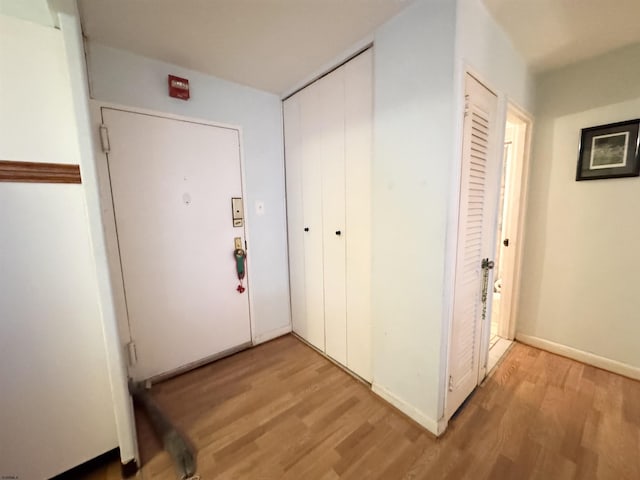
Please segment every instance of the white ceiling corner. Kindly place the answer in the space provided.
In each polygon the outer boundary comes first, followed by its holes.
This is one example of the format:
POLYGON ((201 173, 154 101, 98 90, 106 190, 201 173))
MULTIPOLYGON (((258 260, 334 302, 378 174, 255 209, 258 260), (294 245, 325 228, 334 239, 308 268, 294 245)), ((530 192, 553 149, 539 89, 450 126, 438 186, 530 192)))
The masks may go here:
POLYGON ((330 61, 367 35, 406 6, 409 0, 80 0, 83 29, 90 41, 125 50, 277 94, 281 94, 316 72, 318 68, 330 61))
POLYGON ((550 70, 591 58, 628 45, 640 43, 640 29, 637 22, 640 17, 640 0, 484 0, 485 5, 513 42, 514 46, 523 56, 534 72, 550 70))

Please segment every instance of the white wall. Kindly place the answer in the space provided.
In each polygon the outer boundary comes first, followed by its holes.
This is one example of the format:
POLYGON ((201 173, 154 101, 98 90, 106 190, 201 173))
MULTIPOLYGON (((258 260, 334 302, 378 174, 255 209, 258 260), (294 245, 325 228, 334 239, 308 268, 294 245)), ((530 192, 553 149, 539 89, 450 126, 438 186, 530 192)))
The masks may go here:
POLYGON ((121 461, 129 466, 137 457, 137 441, 135 433, 135 423, 132 401, 128 391, 127 363, 122 346, 115 307, 114 294, 109 267, 106 238, 103 219, 104 211, 100 199, 99 182, 96 164, 94 160, 95 140, 92 130, 89 112, 89 96, 86 64, 83 39, 76 0, 50 0, 62 33, 66 53, 67 67, 72 91, 73 108, 76 121, 77 137, 85 198, 87 205, 89 230, 97 276, 98 294, 102 316, 102 328, 106 350, 112 402, 121 461))
POLYGON ((47 0, 0 0, 0 15, 17 18, 47 26, 55 26, 56 22, 54 17, 51 12, 48 5, 47 0))
POLYGON ((637 248, 640 241, 640 225, 637 208, 640 201, 640 181, 639 177, 576 182, 575 177, 581 128, 640 118, 640 44, 543 75, 537 79, 537 105, 527 218, 518 333, 553 342, 638 368, 640 364, 638 341, 640 337, 640 296, 638 292, 640 264, 637 248))
MULTIPOLYGON (((508 99, 514 102, 527 111, 532 112, 534 99, 534 86, 533 79, 523 58, 515 49, 510 40, 502 29, 491 16, 481 0, 457 0, 456 53, 458 66, 463 65, 479 75, 479 80, 483 81, 499 96, 499 100, 503 102, 508 99)), ((463 81, 458 83, 463 86, 463 81)))
POLYGON ((190 70, 98 44, 90 43, 88 60, 92 97, 98 100, 236 125, 242 127, 246 183, 245 211, 249 219, 248 254, 251 258, 249 277, 254 304, 252 317, 257 329, 253 333, 254 339, 261 341, 290 330, 290 319, 287 258, 283 147, 281 102, 278 96, 246 87, 190 70), (185 101, 167 97, 167 74, 190 78, 191 100, 185 101), (255 202, 264 202, 264 216, 256 215, 255 202))
POLYGON ((435 433, 440 433, 444 425, 437 423, 444 415, 445 385, 449 327, 451 320, 457 227, 464 92, 464 71, 467 67, 495 91, 499 98, 499 124, 504 125, 508 98, 527 109, 532 109, 533 96, 532 80, 525 63, 479 0, 418 0, 379 29, 374 36, 375 71, 374 90, 373 233, 373 346, 374 390, 435 433))
POLYGON ((454 67, 455 3, 444 0, 422 0, 414 3, 375 32, 374 56, 374 146, 372 198, 373 231, 372 236, 373 383, 374 390, 432 431, 436 432, 442 385, 442 352, 445 252, 452 165, 454 152, 454 67))
MULTIPOLYGON (((0 183, 0 348, 0 474, 28 478, 48 478, 117 446, 97 288, 95 265, 89 237, 83 185, 0 183)), ((62 36, 59 30, 0 15, 0 159, 78 164, 79 156, 70 85, 62 36)))
MULTIPOLYGON (((457 233, 459 209, 460 185, 465 89, 465 73, 469 72, 491 90, 498 97, 497 128, 498 143, 502 143, 506 124, 507 109, 510 102, 518 106, 526 112, 532 112, 534 97, 533 78, 523 58, 515 49, 502 29, 491 16, 481 0, 456 0, 455 77, 455 110, 454 145, 455 151, 452 165, 451 186, 450 190, 447 244, 447 264, 445 276, 445 296, 444 320, 446 327, 445 351, 448 347, 453 310, 454 277, 456 261, 457 233)), ((481 369, 488 357, 488 335, 483 335, 480 354, 481 369)), ((495 162, 499 170, 493 172, 494 184, 489 188, 500 189, 501 162, 495 162)), ((446 392, 443 388, 439 414, 443 416, 446 399, 446 392)), ((499 196, 495 196, 496 202, 493 216, 497 230, 497 218, 499 196)), ((502 156, 502 149, 496 149, 496 154, 502 156)), ((497 243, 494 230, 492 244, 497 243)), ((491 314, 491 301, 489 304, 488 319, 491 314)))

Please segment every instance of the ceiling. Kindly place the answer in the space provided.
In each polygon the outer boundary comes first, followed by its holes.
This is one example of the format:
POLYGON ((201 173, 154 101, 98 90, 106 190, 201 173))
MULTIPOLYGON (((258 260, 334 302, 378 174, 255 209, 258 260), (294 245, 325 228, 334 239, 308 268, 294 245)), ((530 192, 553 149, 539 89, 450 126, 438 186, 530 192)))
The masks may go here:
POLYGON ((126 50, 274 93, 281 94, 316 73, 318 69, 372 32, 406 5, 409 0, 79 0, 84 32, 91 41, 126 50))
POLYGON ((511 39, 515 47, 525 58, 534 72, 549 70, 590 58, 624 46, 640 42, 640 0, 483 0, 492 15, 511 39))
MULTIPOLYGON (((285 93, 317 72, 322 67, 369 34, 413 0, 79 0, 84 31, 91 41, 126 50, 278 94, 285 93)), ((553 69, 598 55, 623 46, 640 42, 640 0, 482 0, 535 72, 553 69)))

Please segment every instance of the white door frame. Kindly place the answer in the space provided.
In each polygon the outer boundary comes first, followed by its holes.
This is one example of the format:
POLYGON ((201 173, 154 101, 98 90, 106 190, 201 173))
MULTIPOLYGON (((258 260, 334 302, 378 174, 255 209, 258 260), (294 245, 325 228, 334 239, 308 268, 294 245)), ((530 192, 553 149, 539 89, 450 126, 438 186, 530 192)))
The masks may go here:
MULTIPOLYGON (((523 147, 523 152, 521 178, 521 187, 519 195, 518 216, 518 222, 515 228, 518 240, 515 246, 516 250, 513 268, 512 291, 510 310, 506 316, 508 324, 509 340, 513 340, 515 336, 517 307, 518 306, 524 236, 524 220, 527 196, 530 149, 531 142, 532 116, 509 98, 505 96, 501 110, 498 128, 501 128, 499 135, 500 145, 504 145, 504 140, 507 120, 509 113, 521 120, 526 125, 525 140, 523 147)), ((491 321, 493 298, 493 290, 492 286, 495 279, 492 271, 487 299, 487 314, 481 328, 481 352, 478 382, 479 385, 488 373, 487 368, 489 353, 491 321)), ((498 235, 498 214, 496 214, 492 233, 493 245, 497 247, 498 235)), ((500 165, 503 172, 504 155, 502 149, 498 149, 501 158, 500 165)), ((499 189, 502 175, 498 175, 497 184, 493 187, 499 189)), ((496 213, 501 206, 497 195, 496 213)), ((493 259, 497 252, 493 251, 493 259)))
POLYGON ((507 99, 507 114, 517 118, 524 125, 525 131, 524 142, 522 146, 521 158, 520 183, 520 189, 516 206, 513 202, 515 197, 512 193, 508 201, 517 208, 513 214, 518 222, 514 225, 517 241, 515 246, 513 273, 508 281, 511 286, 510 309, 501 314, 506 320, 507 338, 512 341, 515 337, 520 291, 522 263, 523 259, 523 248, 525 232, 525 220, 528 195, 528 188, 532 132, 534 117, 514 102, 507 99))
MULTIPOLYGON (((126 305, 122 270, 118 242, 114 208, 108 169, 107 154, 102 151, 100 136, 97 132, 98 126, 102 124, 102 108, 108 108, 136 114, 148 115, 162 118, 236 130, 239 137, 239 148, 241 179, 241 184, 245 208, 244 231, 247 244, 246 269, 246 284, 250 287, 251 274, 252 270, 251 261, 251 244, 250 227, 246 210, 248 203, 246 198, 247 194, 242 130, 239 126, 151 110, 132 107, 96 100, 90 100, 90 112, 92 124, 96 126, 95 157, 99 191, 103 213, 103 223, 107 252, 107 261, 109 266, 119 333, 122 348, 125 349, 132 340, 126 305)), ((252 344, 256 344, 253 308, 253 289, 247 288, 248 294, 251 339, 252 344)))

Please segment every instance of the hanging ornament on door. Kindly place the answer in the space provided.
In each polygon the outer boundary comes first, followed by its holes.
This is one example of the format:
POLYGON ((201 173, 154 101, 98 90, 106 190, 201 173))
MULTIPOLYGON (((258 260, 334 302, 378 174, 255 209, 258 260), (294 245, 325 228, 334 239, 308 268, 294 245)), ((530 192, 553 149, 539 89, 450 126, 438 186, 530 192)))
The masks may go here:
POLYGON ((243 283, 245 276, 246 254, 244 250, 240 248, 234 250, 234 255, 236 262, 236 269, 239 283, 236 289, 241 295, 246 289, 243 285, 243 283))

